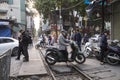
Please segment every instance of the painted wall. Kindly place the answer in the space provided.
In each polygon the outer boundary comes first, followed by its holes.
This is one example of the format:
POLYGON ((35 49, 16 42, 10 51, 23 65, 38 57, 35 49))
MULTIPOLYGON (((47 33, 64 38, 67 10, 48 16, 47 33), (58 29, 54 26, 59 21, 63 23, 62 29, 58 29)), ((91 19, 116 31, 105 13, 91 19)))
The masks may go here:
POLYGON ((21 23, 26 25, 27 21, 26 23, 26 14, 25 10, 26 12, 25 4, 25 0, 20 0, 21 12, 21 23))
POLYGON ((0 19, 6 19, 7 12, 9 8, 8 9, 8 4, 6 3, 0 3, 0 19), (3 14, 3 12, 4 12, 4 13, 3 14))
POLYGON ((112 35, 111 34, 112 39, 116 39, 120 40, 120 8, 119 10, 120 6, 120 1, 113 3, 112 6, 112 14, 111 21, 112 19, 111 23, 112 21, 112 27, 111 31, 112 35))
POLYGON ((20 3, 21 0, 12 0, 14 1, 10 0, 9 8, 8 15, 7 16, 17 20, 18 23, 21 23, 21 16, 20 3))

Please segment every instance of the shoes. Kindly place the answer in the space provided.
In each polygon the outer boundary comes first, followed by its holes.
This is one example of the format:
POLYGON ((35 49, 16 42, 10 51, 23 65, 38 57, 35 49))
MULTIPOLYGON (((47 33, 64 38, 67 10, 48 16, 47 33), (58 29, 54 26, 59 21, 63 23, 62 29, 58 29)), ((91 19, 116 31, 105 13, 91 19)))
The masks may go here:
POLYGON ((26 59, 24 56, 23 58, 23 62, 28 62, 29 60, 30 59, 26 59))
POLYGON ((104 62, 100 62, 101 66, 102 65, 106 64, 104 62))
POLYGON ((29 62, 29 60, 24 59, 23 62, 29 62))
POLYGON ((15 60, 20 60, 20 58, 16 58, 15 60))

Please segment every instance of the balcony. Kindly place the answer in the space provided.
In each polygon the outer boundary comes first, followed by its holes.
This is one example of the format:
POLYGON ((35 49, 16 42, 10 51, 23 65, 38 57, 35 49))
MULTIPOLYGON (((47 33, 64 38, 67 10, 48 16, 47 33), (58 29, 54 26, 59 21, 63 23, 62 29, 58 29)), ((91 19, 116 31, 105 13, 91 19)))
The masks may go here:
POLYGON ((5 1, 4 3, 0 3, 0 10, 2 10, 3 11, 8 10, 8 5, 5 1))
MULTIPOLYGON (((5 1, 4 3, 0 3, 0 19, 5 19, 8 11, 8 5, 5 1)), ((1 2, 1 1, 0 0, 0 2, 1 2)))

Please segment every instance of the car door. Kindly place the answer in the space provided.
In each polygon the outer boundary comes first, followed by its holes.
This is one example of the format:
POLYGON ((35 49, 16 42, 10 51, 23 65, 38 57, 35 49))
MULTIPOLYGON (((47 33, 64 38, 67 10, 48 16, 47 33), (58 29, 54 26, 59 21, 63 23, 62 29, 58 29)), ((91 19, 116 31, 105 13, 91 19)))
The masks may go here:
POLYGON ((0 51, 3 52, 6 50, 14 48, 11 46, 13 46, 14 42, 13 40, 6 38, 1 38, 0 41, 0 51))

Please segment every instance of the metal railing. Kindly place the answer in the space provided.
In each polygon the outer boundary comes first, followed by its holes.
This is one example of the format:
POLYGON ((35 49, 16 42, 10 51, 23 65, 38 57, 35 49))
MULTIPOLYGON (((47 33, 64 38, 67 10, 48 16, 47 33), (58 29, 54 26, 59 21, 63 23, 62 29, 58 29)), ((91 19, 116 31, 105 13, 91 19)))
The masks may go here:
MULTIPOLYGON (((0 80, 9 80, 9 75, 10 75, 11 51, 10 49, 4 52, 4 53, 2 53, 2 55, 0 55, 0 80)), ((1 53, 0 54, 1 54, 1 53)))

